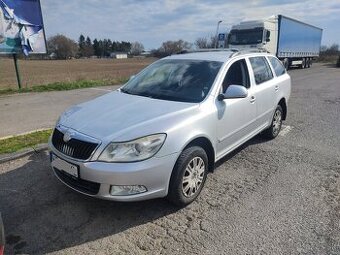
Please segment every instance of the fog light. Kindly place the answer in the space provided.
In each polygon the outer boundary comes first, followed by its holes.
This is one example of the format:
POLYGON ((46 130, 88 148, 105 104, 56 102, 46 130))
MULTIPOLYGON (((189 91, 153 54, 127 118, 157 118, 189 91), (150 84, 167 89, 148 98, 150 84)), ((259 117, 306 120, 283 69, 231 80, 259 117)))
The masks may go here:
POLYGON ((124 185, 120 186, 111 186, 110 193, 113 196, 124 196, 133 195, 146 192, 147 190, 145 186, 141 185, 124 185))

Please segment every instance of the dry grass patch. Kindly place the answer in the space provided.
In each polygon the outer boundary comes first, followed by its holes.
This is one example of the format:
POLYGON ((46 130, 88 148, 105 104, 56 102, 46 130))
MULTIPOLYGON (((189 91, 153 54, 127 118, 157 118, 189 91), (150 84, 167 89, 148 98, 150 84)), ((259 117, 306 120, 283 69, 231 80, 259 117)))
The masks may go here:
MULTIPOLYGON (((129 59, 83 59, 61 60, 19 60, 19 67, 21 75, 23 88, 27 89, 35 86, 58 83, 70 83, 80 81, 95 81, 106 82, 113 80, 123 80, 138 72, 145 67, 156 60, 155 58, 133 58, 129 59)), ((17 89, 17 84, 13 60, 5 58, 0 58, 0 89, 17 89)))

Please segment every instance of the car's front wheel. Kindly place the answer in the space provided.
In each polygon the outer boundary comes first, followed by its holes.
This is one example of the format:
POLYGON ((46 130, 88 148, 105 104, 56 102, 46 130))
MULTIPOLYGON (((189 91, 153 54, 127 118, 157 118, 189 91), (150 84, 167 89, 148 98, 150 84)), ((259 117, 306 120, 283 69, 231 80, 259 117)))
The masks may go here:
POLYGON ((264 131, 264 134, 267 138, 272 139, 276 138, 281 130, 282 125, 283 111, 281 106, 279 104, 275 110, 270 127, 264 131))
POLYGON ((185 149, 181 154, 178 159, 173 170, 170 181, 169 185, 168 200, 175 204, 179 206, 184 206, 189 204, 197 198, 201 191, 204 185, 207 176, 208 168, 208 158, 205 150, 198 146, 194 146, 185 149))

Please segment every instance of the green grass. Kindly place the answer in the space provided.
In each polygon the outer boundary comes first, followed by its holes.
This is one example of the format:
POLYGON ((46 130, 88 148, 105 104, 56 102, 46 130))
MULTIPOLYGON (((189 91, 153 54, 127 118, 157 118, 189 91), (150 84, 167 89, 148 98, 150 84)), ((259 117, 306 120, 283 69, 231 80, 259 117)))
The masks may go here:
POLYGON ((125 83, 128 79, 129 78, 117 78, 119 79, 103 80, 82 80, 71 82, 57 82, 49 84, 43 85, 38 85, 27 88, 17 89, 10 89, 12 88, 4 89, 0 89, 0 96, 5 95, 17 93, 37 92, 56 91, 60 91, 77 89, 102 86, 117 85, 125 83))
POLYGON ((16 136, 9 138, 1 140, 0 141, 0 154, 17 152, 18 151, 27 148, 33 147, 39 144, 46 143, 47 143, 48 139, 52 132, 52 129, 49 130, 39 131, 33 133, 22 135, 16 136))

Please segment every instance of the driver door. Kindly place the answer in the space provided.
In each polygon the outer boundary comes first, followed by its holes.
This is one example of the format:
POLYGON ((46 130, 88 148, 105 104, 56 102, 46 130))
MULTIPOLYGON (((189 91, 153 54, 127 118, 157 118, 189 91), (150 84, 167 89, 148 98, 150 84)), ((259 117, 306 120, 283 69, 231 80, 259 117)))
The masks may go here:
POLYGON ((246 98, 228 99, 221 101, 216 101, 218 112, 217 137, 217 158, 221 158, 228 153, 250 138, 256 129, 256 103, 249 77, 248 66, 246 59, 240 59, 231 64, 227 70, 223 83, 221 87, 221 91, 226 92, 226 91, 230 85, 240 85, 246 87, 248 91, 248 95, 246 98))

